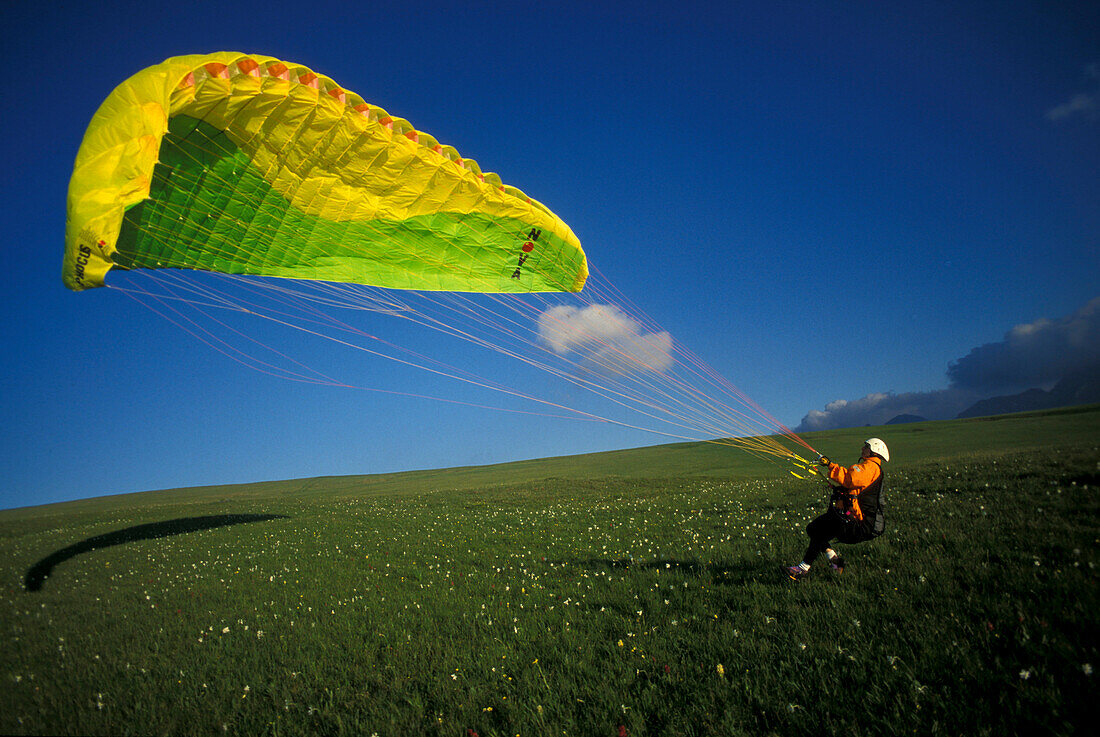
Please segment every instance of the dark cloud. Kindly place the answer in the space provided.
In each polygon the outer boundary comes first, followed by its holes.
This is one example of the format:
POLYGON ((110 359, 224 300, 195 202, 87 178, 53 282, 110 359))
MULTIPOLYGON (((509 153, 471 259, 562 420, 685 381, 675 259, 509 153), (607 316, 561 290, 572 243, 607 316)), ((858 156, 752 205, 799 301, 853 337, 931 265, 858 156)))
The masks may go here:
POLYGON ((979 400, 1035 387, 1048 388, 1064 377, 1100 365, 1100 297, 1096 297, 1070 316, 1054 320, 1044 318, 1012 328, 1001 341, 974 348, 969 354, 949 364, 947 371, 949 387, 941 391, 913 393, 874 393, 855 400, 838 400, 831 402, 822 410, 811 410, 795 430, 799 432, 883 424, 904 413, 932 420, 953 418, 979 400))
POLYGON ((812 410, 803 419, 796 431, 803 432, 869 425, 883 425, 900 415, 912 415, 928 419, 940 419, 953 418, 982 397, 966 390, 949 389, 940 391, 913 393, 876 393, 854 400, 836 400, 827 404, 823 410, 812 410))
POLYGON ((1071 316, 1056 320, 1042 319, 1015 327, 1007 333, 1002 341, 977 347, 966 356, 950 363, 947 373, 951 386, 990 394, 1039 386, 1047 387, 1069 374, 1100 362, 1100 297, 1092 300, 1071 316))

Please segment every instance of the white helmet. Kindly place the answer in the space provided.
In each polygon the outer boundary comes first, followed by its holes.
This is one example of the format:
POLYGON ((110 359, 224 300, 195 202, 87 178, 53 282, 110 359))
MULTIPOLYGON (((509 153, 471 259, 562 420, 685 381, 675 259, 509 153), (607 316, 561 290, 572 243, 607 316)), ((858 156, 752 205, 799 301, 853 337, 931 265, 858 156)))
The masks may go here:
POLYGON ((865 442, 872 452, 882 457, 885 461, 889 461, 889 451, 884 441, 878 438, 868 438, 865 442))

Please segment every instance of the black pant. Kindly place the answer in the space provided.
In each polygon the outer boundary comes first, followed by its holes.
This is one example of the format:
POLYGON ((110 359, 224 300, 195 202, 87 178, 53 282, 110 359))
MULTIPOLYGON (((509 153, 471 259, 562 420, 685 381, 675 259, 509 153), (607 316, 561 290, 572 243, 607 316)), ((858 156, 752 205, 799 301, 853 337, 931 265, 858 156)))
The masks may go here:
POLYGON ((843 543, 856 543, 871 539, 871 535, 863 523, 843 515, 834 508, 830 509, 809 523, 807 527, 807 532, 810 538, 810 543, 803 557, 803 562, 810 564, 829 547, 830 542, 835 539, 843 543))

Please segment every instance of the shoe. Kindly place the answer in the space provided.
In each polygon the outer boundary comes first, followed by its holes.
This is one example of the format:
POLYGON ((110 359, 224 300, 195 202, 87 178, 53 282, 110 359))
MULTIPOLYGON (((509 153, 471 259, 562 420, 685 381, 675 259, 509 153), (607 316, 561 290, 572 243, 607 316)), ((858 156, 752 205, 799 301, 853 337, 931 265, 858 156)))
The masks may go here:
POLYGON ((842 574, 845 567, 845 563, 842 557, 836 556, 829 561, 831 567, 834 572, 838 574, 842 574))
POLYGON ((807 576, 809 573, 809 569, 802 569, 798 564, 787 568, 786 570, 788 575, 791 580, 797 581, 807 576))

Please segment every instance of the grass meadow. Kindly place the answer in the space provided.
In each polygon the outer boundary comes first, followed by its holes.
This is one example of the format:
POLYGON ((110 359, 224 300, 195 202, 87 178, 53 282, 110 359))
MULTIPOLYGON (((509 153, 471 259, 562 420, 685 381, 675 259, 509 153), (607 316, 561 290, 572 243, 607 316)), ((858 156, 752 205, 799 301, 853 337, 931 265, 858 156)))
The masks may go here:
POLYGON ((1084 733, 1096 718, 1100 535, 1100 406, 1046 413, 840 431, 806 437, 835 460, 854 462, 868 433, 885 438, 895 460, 887 465, 888 533, 871 543, 840 548, 850 567, 839 577, 819 563, 807 581, 792 583, 781 570, 802 556, 805 524, 825 508, 826 490, 728 447, 687 444, 477 468, 151 492, 0 512, 0 733, 120 735, 631 735, 979 735, 1084 733))

